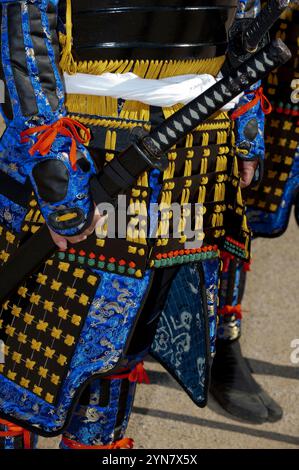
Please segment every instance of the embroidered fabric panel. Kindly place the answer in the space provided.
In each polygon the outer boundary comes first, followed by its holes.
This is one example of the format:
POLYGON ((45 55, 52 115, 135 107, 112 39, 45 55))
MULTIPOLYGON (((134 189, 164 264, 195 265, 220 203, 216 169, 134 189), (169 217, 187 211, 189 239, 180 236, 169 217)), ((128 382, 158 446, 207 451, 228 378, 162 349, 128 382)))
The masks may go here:
POLYGON ((161 315, 154 341, 150 352, 181 384, 197 405, 204 406, 206 398, 206 383, 208 363, 208 350, 207 337, 208 325, 205 318, 203 302, 199 272, 195 262, 181 267, 172 284, 165 307, 161 315))
MULTIPOLYGON (((94 380, 89 387, 90 395, 87 404, 81 403, 81 399, 74 412, 71 420, 63 436, 86 445, 105 445, 110 444, 114 441, 122 438, 126 430, 130 413, 133 405, 136 383, 129 382, 127 379, 120 379, 104 380, 94 380), (102 403, 103 388, 107 389, 107 403, 102 403), (121 415, 123 419, 120 420, 121 415)), ((65 448, 62 443, 61 448, 65 448)))

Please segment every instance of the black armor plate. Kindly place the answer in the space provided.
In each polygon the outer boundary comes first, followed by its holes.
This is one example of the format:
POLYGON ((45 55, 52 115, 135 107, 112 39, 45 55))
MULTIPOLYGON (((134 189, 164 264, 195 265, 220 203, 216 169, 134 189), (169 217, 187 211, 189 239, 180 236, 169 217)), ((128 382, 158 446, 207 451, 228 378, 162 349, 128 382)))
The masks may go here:
POLYGON ((78 60, 114 59, 167 59, 206 58, 222 55, 226 51, 227 41, 227 31, 231 24, 235 14, 236 0, 141 0, 137 2, 121 0, 77 0, 72 2, 74 49, 73 53, 78 60))

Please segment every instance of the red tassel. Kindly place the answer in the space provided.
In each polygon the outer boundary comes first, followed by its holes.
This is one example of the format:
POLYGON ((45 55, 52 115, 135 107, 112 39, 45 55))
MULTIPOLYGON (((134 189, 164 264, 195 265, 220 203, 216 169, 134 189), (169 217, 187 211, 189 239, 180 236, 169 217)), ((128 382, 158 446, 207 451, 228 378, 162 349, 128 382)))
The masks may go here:
POLYGON ((263 111, 265 115, 270 114, 272 111, 272 106, 270 102, 267 97, 263 94, 263 89, 264 88, 260 87, 259 88, 253 91, 251 91, 245 94, 254 94, 254 98, 249 102, 234 111, 231 116, 231 119, 235 120, 239 117, 244 114, 253 107, 260 101, 262 110, 263 111))
POLYGON ((241 304, 239 304, 234 306, 230 305, 227 305, 222 308, 218 309, 218 315, 224 316, 235 315, 237 319, 242 319, 242 308, 241 304))
POLYGON ((127 373, 122 373, 105 377, 105 379, 111 380, 116 379, 123 379, 127 378, 130 382, 134 382, 141 383, 149 384, 150 382, 148 375, 145 370, 143 361, 134 366, 136 367, 130 371, 125 372, 127 373))
POLYGON ((103 449, 101 450, 110 449, 132 449, 134 445, 134 440, 130 438, 124 438, 113 443, 108 445, 86 445, 70 439, 63 437, 62 439, 62 443, 70 449, 79 450, 98 450, 103 449))

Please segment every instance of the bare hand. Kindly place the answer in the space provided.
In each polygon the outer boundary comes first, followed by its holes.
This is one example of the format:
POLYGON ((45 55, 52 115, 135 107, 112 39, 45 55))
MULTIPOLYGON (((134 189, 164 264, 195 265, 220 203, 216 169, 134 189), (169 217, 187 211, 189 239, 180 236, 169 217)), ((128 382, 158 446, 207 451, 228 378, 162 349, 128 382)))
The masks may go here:
POLYGON ((49 228, 50 232, 51 235, 54 242, 61 251, 65 251, 67 248, 67 243, 69 242, 73 244, 75 244, 85 240, 93 233, 97 224, 101 218, 102 217, 98 211, 96 207, 91 225, 90 225, 85 231, 78 235, 70 237, 66 237, 58 234, 49 228))
POLYGON ((239 160, 239 167, 241 180, 240 182, 240 186, 242 189, 245 188, 250 185, 253 179, 258 164, 258 160, 247 161, 239 160))

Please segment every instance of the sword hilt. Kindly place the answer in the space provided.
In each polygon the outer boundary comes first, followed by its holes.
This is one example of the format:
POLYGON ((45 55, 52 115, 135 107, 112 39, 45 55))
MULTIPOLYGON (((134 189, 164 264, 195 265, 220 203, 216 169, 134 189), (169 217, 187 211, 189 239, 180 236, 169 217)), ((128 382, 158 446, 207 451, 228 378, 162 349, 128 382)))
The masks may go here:
POLYGON ((290 2, 290 0, 269 0, 266 6, 260 12, 254 20, 250 24, 246 29, 243 34, 243 46, 244 50, 250 53, 254 52, 257 48, 262 39, 269 30, 273 25, 279 18, 282 12, 286 9, 290 2))
POLYGON ((202 94, 154 129, 149 135, 143 138, 141 142, 143 147, 151 154, 155 154, 158 159, 161 156, 187 134, 209 118, 217 111, 246 89, 269 74, 274 69, 288 61, 291 57, 291 53, 285 44, 279 39, 272 42, 251 57, 242 65, 238 69, 232 70, 231 75, 226 76, 216 83, 202 94))

